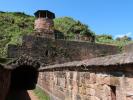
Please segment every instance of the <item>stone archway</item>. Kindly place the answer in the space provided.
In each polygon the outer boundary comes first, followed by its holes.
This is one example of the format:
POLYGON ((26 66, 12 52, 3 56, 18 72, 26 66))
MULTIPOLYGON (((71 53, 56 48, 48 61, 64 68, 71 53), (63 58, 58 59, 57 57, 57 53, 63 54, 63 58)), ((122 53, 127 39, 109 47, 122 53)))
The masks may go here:
POLYGON ((8 64, 12 69, 11 74, 11 78, 10 87, 6 100, 31 100, 27 92, 27 90, 31 90, 34 89, 37 83, 38 75, 38 68, 40 67, 40 63, 36 60, 35 60, 31 57, 24 55, 19 58, 13 61, 8 64))

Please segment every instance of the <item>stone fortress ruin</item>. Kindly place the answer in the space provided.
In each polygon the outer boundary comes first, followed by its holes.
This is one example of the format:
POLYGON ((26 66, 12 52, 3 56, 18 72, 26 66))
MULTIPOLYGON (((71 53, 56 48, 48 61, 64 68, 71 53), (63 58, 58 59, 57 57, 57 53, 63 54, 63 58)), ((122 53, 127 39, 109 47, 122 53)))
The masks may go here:
POLYGON ((48 38, 54 39, 55 38, 54 33, 54 23, 53 19, 55 18, 55 14, 47 10, 37 10, 39 11, 35 12, 35 16, 36 18, 34 26, 35 31, 35 35, 40 36, 42 36, 48 38))
POLYGON ((55 38, 55 34, 54 25, 53 19, 55 18, 55 14, 47 10, 38 10, 35 14, 36 18, 35 23, 35 32, 31 35, 23 36, 22 45, 19 46, 15 45, 8 45, 8 58, 13 60, 5 64, 0 64, 0 71, 1 72, 0 79, 0 100, 4 100, 9 97, 12 96, 11 92, 12 92, 34 89, 36 84, 49 95, 51 100, 133 100, 133 56, 132 49, 133 45, 127 46, 125 47, 124 51, 120 53, 120 50, 115 46, 102 44, 98 44, 91 41, 91 37, 80 39, 83 41, 70 41, 62 39, 55 38), (86 40, 90 40, 90 42, 86 42, 86 40))

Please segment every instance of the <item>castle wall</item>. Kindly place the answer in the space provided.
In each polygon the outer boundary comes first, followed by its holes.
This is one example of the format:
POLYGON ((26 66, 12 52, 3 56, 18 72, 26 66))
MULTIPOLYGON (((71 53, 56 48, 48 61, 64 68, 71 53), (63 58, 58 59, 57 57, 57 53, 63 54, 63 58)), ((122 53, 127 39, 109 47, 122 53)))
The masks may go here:
POLYGON ((88 70, 84 69, 85 67, 81 66, 74 66, 76 67, 69 66, 62 68, 62 67, 57 70, 53 66, 53 69, 45 68, 45 70, 41 70, 39 74, 38 82, 38 86, 43 89, 46 93, 48 93, 51 99, 52 100, 133 100, 133 75, 132 71, 133 71, 132 65, 129 66, 125 65, 123 66, 117 66, 106 67, 102 66, 100 67, 86 67, 88 70), (79 69, 80 67, 80 71, 79 69))
POLYGON ((34 58, 47 65, 50 64, 54 64, 67 62, 72 61, 76 61, 93 58, 103 56, 110 55, 114 54, 119 53, 119 49, 115 46, 109 45, 99 44, 95 43, 83 42, 72 41, 60 40, 49 39, 40 37, 30 36, 24 36, 23 39, 23 43, 21 46, 9 45, 8 48, 8 57, 11 58, 15 58, 19 57, 24 54, 28 55, 34 58))
POLYGON ((133 43, 131 43, 127 45, 124 47, 124 52, 128 52, 132 53, 133 49, 133 43))

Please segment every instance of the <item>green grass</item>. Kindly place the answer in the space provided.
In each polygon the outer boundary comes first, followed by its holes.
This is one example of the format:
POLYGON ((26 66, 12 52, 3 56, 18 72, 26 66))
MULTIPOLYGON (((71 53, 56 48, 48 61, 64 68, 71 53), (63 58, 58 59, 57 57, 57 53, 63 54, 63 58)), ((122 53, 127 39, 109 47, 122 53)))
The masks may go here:
POLYGON ((39 87, 35 87, 37 88, 33 91, 35 94, 39 99, 40 100, 50 100, 48 95, 41 89, 39 87))

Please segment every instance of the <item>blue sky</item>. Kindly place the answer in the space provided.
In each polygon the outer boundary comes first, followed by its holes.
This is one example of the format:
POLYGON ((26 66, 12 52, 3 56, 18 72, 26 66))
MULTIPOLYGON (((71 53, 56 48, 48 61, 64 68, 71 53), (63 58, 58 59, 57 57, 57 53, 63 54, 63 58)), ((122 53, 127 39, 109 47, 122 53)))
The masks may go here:
POLYGON ((104 33, 113 35, 115 37, 120 36, 127 35, 133 38, 133 0, 1 0, 0 3, 0 10, 3 11, 19 11, 24 12, 28 14, 33 15, 34 12, 39 9, 45 9, 53 11, 56 15, 56 17, 69 16, 86 24, 97 34, 102 34, 104 33))

